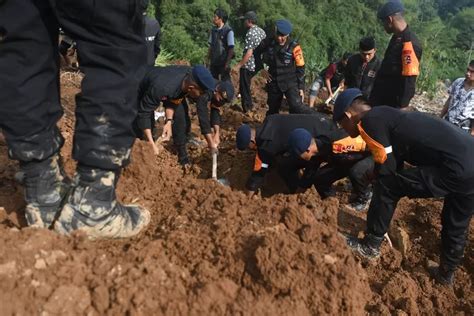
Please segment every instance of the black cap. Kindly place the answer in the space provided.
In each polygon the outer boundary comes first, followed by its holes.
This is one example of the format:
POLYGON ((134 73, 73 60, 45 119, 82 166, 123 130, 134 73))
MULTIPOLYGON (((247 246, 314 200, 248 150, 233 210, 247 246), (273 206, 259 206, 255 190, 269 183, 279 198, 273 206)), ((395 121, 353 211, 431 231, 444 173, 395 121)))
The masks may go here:
POLYGON ((374 37, 368 36, 370 37, 365 37, 360 40, 359 45, 359 49, 362 51, 369 51, 375 48, 375 41, 374 37))
POLYGON ((393 0, 389 1, 379 8, 377 15, 377 19, 383 20, 390 16, 394 14, 399 13, 404 11, 404 7, 400 0, 393 0))
POLYGON ((349 59, 352 55, 352 53, 350 52, 345 52, 343 55, 342 59, 345 60, 349 59))
POLYGON ((212 76, 208 69, 205 66, 201 65, 197 65, 192 68, 192 75, 197 84, 205 91, 214 91, 215 89, 215 84, 216 86, 215 80, 212 76))
POLYGON ((257 14, 253 11, 249 11, 244 14, 244 15, 239 17, 239 19, 244 20, 244 19, 247 20, 256 21, 257 19, 257 14))
POLYGON ((251 141, 251 130, 250 126, 246 124, 242 124, 238 129, 236 133, 236 145, 237 149, 242 150, 246 149, 249 145, 251 141))
POLYGON ((355 99, 363 95, 360 89, 354 88, 349 88, 344 91, 336 98, 334 108, 333 116, 333 120, 336 122, 340 121, 344 116, 344 114, 347 108, 351 105, 354 100, 355 99))

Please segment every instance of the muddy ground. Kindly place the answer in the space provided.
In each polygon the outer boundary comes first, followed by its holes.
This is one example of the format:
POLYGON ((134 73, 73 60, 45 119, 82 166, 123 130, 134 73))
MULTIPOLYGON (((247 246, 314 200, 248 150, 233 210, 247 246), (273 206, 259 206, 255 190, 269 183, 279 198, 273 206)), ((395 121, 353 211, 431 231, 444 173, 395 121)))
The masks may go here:
MULTIPOLYGON (((141 315, 364 315, 472 315, 474 306, 473 276, 474 268, 473 235, 469 240, 463 265, 456 274, 456 282, 453 288, 438 286, 428 275, 427 266, 430 261, 438 262, 441 200, 401 200, 390 231, 394 248, 384 243, 382 259, 372 263, 360 262, 346 247, 338 232, 363 233, 366 215, 346 211, 343 207, 349 193, 343 182, 337 186, 339 197, 321 201, 314 189, 295 195, 287 195, 283 185, 276 175, 267 176, 267 189, 260 195, 252 197, 244 192, 244 184, 253 164, 253 153, 237 153, 234 144, 234 130, 243 120, 256 123, 264 118, 265 94, 259 91, 255 96, 257 107, 255 114, 243 116, 235 105, 225 110, 223 138, 219 158, 219 176, 229 179, 232 188, 222 186, 210 180, 211 159, 205 148, 189 148, 195 164, 190 174, 183 173, 170 146, 165 145, 159 157, 154 157, 150 148, 140 141, 133 148, 133 162, 123 173, 118 190, 120 199, 126 203, 139 203, 151 211, 152 221, 146 231, 135 238, 116 241, 89 241, 79 234, 68 237, 58 235, 49 230, 25 228, 23 190, 13 179, 19 165, 7 158, 7 148, 0 144, 0 315, 40 314, 45 315, 118 315, 122 314, 141 315)), ((74 118, 74 94, 79 91, 79 77, 69 73, 62 73, 62 97, 65 113, 60 125, 66 140, 62 153, 65 158, 67 171, 71 176, 75 166, 70 156, 74 118)), ((262 85, 261 80, 257 78, 257 91, 262 85)), ((199 134, 194 118, 195 132, 199 134)))

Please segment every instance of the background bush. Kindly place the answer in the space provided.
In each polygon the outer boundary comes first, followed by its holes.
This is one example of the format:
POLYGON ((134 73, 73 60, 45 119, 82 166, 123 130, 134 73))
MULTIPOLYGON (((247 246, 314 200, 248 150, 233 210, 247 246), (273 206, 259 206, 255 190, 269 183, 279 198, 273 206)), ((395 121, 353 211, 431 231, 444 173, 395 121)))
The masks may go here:
MULTIPOLYGON (((246 31, 241 21, 236 18, 249 10, 255 10, 259 16, 258 24, 269 32, 272 30, 274 21, 280 18, 290 19, 294 26, 293 37, 298 38, 302 46, 307 67, 307 80, 310 81, 331 61, 337 60, 346 51, 356 52, 359 39, 364 36, 371 35, 377 39, 378 53, 381 58, 390 37, 376 19, 376 10, 385 0, 348 1, 343 0, 207 0, 153 0, 148 11, 150 15, 155 15, 162 25, 162 44, 164 49, 177 59, 189 60, 192 64, 204 63, 207 52, 207 43, 213 12, 218 6, 229 12, 229 24, 235 29, 237 60, 240 59, 243 39, 246 31)), ((432 91, 439 80, 452 79, 462 76, 468 62, 472 57, 474 26, 474 0, 404 0, 407 20, 422 42, 424 50, 421 66, 421 72, 418 83, 418 90, 432 91)))

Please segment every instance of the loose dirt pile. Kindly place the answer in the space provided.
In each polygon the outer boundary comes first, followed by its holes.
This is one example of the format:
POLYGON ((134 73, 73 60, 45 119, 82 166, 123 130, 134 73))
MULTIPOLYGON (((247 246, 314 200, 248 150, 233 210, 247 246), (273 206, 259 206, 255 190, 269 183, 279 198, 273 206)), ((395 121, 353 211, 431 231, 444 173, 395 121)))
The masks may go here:
MULTIPOLYGON (((338 186, 338 198, 321 201, 314 189, 295 195, 286 195, 284 186, 276 175, 270 175, 266 191, 260 196, 249 196, 242 190, 253 163, 253 153, 237 153, 233 145, 235 128, 243 121, 255 123, 264 118, 264 94, 258 93, 256 114, 243 116, 234 105, 224 112, 223 141, 219 156, 219 177, 225 177, 231 182, 231 189, 209 180, 211 160, 206 148, 189 148, 195 165, 188 175, 178 167, 170 146, 157 158, 146 144, 137 142, 133 150, 133 162, 123 173, 118 190, 120 199, 126 203, 140 203, 152 212, 152 221, 146 232, 132 239, 117 241, 89 241, 79 234, 69 237, 59 236, 51 231, 25 228, 22 188, 13 180, 18 164, 8 160, 6 146, 0 146, 0 307, 1 315, 22 314, 172 314, 207 315, 211 314, 298 315, 343 314, 347 315, 376 314, 472 314, 474 305, 473 282, 474 262, 472 236, 468 245, 463 266, 457 274, 455 288, 442 288, 431 280, 426 269, 429 260, 438 261, 441 201, 431 200, 402 200, 396 213, 391 233, 396 250, 384 245, 382 259, 375 263, 360 263, 347 248, 338 231, 356 233, 363 232, 365 214, 356 214, 343 211, 339 204, 346 201, 348 193, 343 185, 338 186)), ((75 165, 70 156, 73 128, 74 95, 78 90, 78 76, 62 75, 62 92, 65 115, 59 124, 67 141, 63 149, 67 171, 71 176, 75 165)), ((259 87, 263 84, 259 78, 256 82, 259 87)))

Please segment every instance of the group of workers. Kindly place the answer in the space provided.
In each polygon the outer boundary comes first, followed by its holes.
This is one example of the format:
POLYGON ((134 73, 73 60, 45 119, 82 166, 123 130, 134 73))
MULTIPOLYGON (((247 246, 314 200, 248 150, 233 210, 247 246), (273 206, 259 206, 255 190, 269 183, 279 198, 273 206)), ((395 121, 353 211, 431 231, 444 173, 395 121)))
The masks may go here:
MULTIPOLYGON (((157 51, 155 43, 156 34, 145 38, 154 47, 147 52, 144 39, 146 0, 141 6, 131 7, 126 0, 105 0, 93 3, 74 0, 16 1, 0 1, 0 83, 0 124, 11 158, 19 161, 25 188, 25 215, 29 226, 51 228, 64 235, 80 229, 91 238, 122 238, 135 236, 150 223, 150 211, 136 205, 123 205, 116 200, 115 190, 121 171, 130 161, 131 147, 137 137, 145 139, 157 153, 154 110, 161 104, 165 107, 165 122, 161 139, 173 139, 181 165, 190 165, 185 146, 190 137, 189 101, 195 102, 201 130, 212 153, 219 147, 220 107, 234 98, 234 90, 230 76, 231 61, 234 56, 234 33, 226 23, 227 14, 219 9, 215 11, 209 39, 209 65, 154 67, 157 51), (84 74, 81 93, 76 96, 76 122, 72 155, 78 164, 73 180, 65 175, 59 153, 64 141, 57 124, 63 112, 60 102, 57 38, 60 26, 75 42, 81 70, 84 74)), ((378 10, 378 17, 387 32, 393 34, 382 61, 377 58, 374 38, 364 37, 359 44, 360 52, 328 66, 310 89, 310 103, 323 85, 332 98, 339 86, 344 89, 335 100, 333 117, 322 114, 304 103, 305 87, 305 64, 301 45, 290 37, 293 25, 287 20, 276 20, 274 37, 268 37, 257 24, 257 14, 251 10, 241 17, 248 29, 245 39, 243 57, 234 68, 239 71, 239 90, 244 113, 252 110, 251 79, 266 65, 268 113, 262 126, 256 128, 243 124, 236 133, 237 149, 257 149, 255 167, 247 184, 248 190, 255 191, 262 187, 267 169, 275 164, 291 193, 314 185, 322 198, 335 195, 332 184, 339 179, 349 176, 352 186, 351 208, 357 211, 368 209, 366 234, 362 240, 348 235, 347 244, 365 258, 377 258, 398 201, 401 197, 445 197, 442 219, 442 247, 440 265, 433 274, 443 284, 452 284, 455 270, 463 256, 469 224, 474 208, 474 150, 473 61, 469 64, 465 79, 454 81, 443 114, 445 120, 406 110, 414 94, 422 47, 403 17, 404 8, 399 1, 389 1, 378 10), (278 114, 284 97, 288 103, 290 114, 278 114)))

